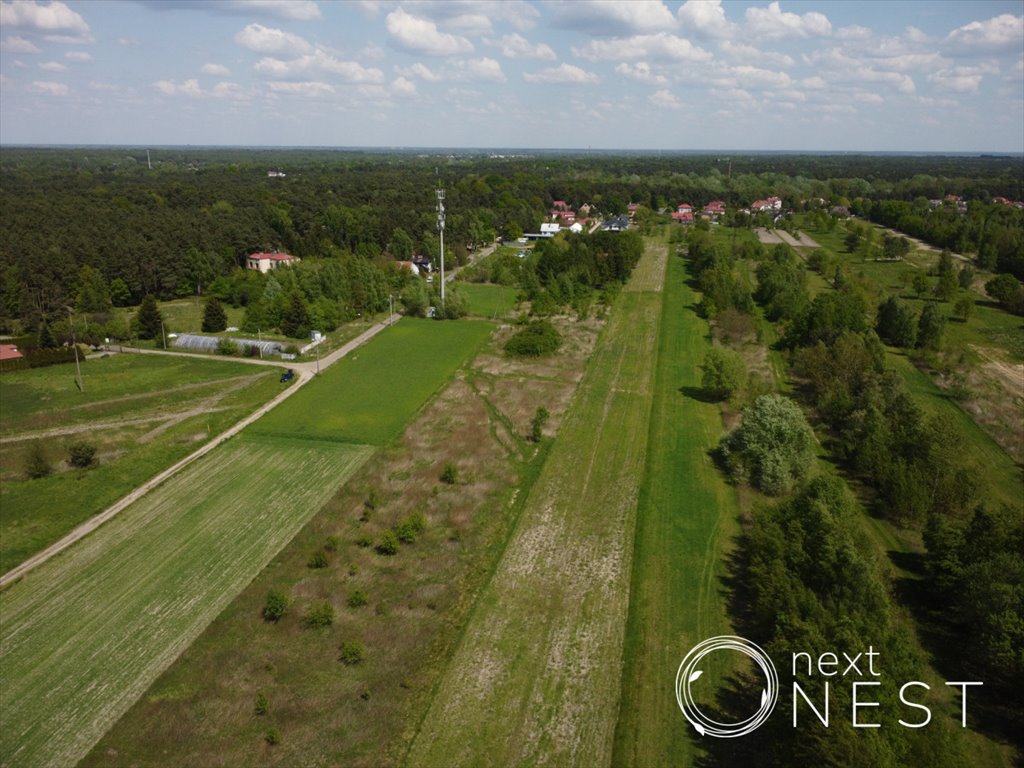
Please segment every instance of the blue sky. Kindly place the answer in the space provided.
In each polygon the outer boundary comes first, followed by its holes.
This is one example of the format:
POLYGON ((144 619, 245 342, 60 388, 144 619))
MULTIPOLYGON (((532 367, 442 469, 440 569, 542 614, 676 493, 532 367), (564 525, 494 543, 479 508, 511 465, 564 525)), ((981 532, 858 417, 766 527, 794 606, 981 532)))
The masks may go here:
POLYGON ((807 0, 802 2, 516 0, 492 1, 136 0, 47 2, 0 0, 0 143, 297 145, 903 151, 1024 151, 1024 4, 1021 0, 960 2, 807 0))

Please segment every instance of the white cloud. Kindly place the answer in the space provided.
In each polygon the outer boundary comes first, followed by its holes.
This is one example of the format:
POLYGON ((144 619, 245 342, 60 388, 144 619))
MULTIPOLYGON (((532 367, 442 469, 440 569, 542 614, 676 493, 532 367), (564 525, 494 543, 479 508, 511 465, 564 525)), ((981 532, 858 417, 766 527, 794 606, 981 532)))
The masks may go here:
POLYGON ((119 37, 118 40, 119 45, 129 48, 134 48, 141 47, 141 41, 136 38, 132 37, 119 37))
POLYGON ((415 82, 404 77, 400 76, 390 83, 392 92, 400 96, 404 96, 408 97, 415 96, 417 92, 417 88, 415 82))
POLYGON ((558 60, 553 48, 544 43, 532 44, 524 37, 516 33, 512 33, 504 36, 498 40, 484 40, 489 45, 500 48, 503 56, 512 59, 558 60))
POLYGON ((347 83, 379 83, 384 81, 384 75, 381 69, 364 67, 357 62, 340 60, 319 48, 311 54, 307 54, 291 60, 284 60, 266 56, 255 64, 254 69, 261 74, 280 79, 307 75, 311 71, 326 72, 340 76, 347 83))
POLYGON ((879 94, 872 92, 866 92, 862 91, 854 94, 854 99, 861 102, 866 103, 875 104, 884 103, 884 98, 879 94))
POLYGON ((272 82, 266 83, 272 92, 293 95, 310 98, 315 98, 335 93, 334 87, 327 83, 316 81, 306 81, 304 82, 272 82))
POLYGON ((777 72, 747 65, 740 65, 729 69, 739 82, 765 87, 786 87, 791 85, 792 81, 789 75, 783 72, 777 72))
POLYGON ((559 4, 560 12, 555 20, 556 25, 582 30, 601 35, 616 35, 653 32, 675 28, 676 20, 672 13, 661 0, 588 0, 584 2, 578 1, 559 4))
POLYGON ((251 94, 246 91, 239 83, 223 81, 217 83, 210 92, 210 95, 216 98, 226 98, 234 100, 244 100, 250 98, 251 94))
POLYGON ((534 83, 573 84, 579 85, 596 83, 600 79, 596 74, 586 71, 579 67, 567 63, 563 63, 557 67, 548 68, 532 73, 524 73, 523 77, 528 82, 534 83))
POLYGON ((201 97, 203 92, 196 79, 189 79, 179 84, 169 80, 163 80, 157 81, 153 84, 160 92, 166 95, 183 95, 191 97, 201 97))
POLYGON ((657 91, 649 97, 649 101, 657 107, 669 109, 680 109, 684 106, 682 102, 668 90, 663 89, 657 91))
POLYGON ((736 25, 727 19, 721 0, 688 0, 678 10, 677 15, 684 31, 691 29, 710 37, 726 37, 734 35, 736 31, 736 25))
POLYGON ((89 26, 79 14, 58 0, 45 5, 40 5, 34 0, 13 0, 13 2, 0 3, 0 25, 7 27, 26 27, 40 32, 65 33, 88 35, 90 31, 89 26))
POLYGON ((920 44, 925 43, 929 41, 929 36, 921 30, 913 26, 908 26, 904 32, 904 37, 910 42, 920 44))
POLYGON ((231 74, 229 69, 224 65, 213 63, 206 63, 201 68, 201 73, 216 76, 228 76, 231 74))
POLYGON ((453 60, 445 67, 444 74, 446 78, 455 81, 492 82, 506 82, 506 76, 502 70, 499 62, 493 59, 484 57, 476 59, 464 60, 453 60))
POLYGON ((441 32, 437 28, 436 24, 430 20, 416 17, 399 8, 386 16, 386 26, 393 43, 402 50, 432 56, 445 56, 472 52, 474 48, 471 42, 463 37, 441 32))
POLYGON ((982 53, 1013 48, 1020 49, 1024 42, 1024 16, 1015 16, 1008 14, 1003 14, 985 21, 975 21, 954 30, 947 36, 946 41, 957 51, 982 53))
POLYGON ((870 40, 875 37, 871 29, 857 24, 842 27, 835 31, 835 38, 842 40, 851 40, 855 41, 870 40))
POLYGON ((627 78, 640 82, 654 83, 658 85, 668 85, 668 79, 662 75, 655 74, 650 66, 647 62, 639 62, 634 65, 625 62, 615 66, 615 72, 627 78))
POLYGON ((9 52, 16 53, 38 54, 42 51, 29 40, 21 37, 13 36, 9 36, 2 42, 2 50, 9 52))
POLYGON ((41 69, 48 71, 55 72, 65 71, 67 69, 66 65, 59 62, 49 61, 39 65, 41 69))
POLYGON ((90 53, 81 51, 69 51, 64 54, 65 58, 71 61, 85 63, 93 61, 93 57, 90 53))
POLYGON ((445 27, 453 31, 468 35, 480 35, 492 33, 493 29, 490 18, 485 13, 467 13, 452 17, 445 22, 445 27))
POLYGON ((812 90, 824 90, 828 88, 828 84, 821 76, 811 76, 800 81, 800 86, 805 89, 812 90))
POLYGON ((748 29, 757 36, 774 39, 794 36, 804 38, 812 36, 829 36, 832 31, 831 23, 823 14, 811 12, 799 14, 782 11, 779 2, 775 0, 766 8, 751 7, 746 10, 745 17, 748 29))
MULTIPOLYGON (((438 2, 434 0, 403 0, 400 5, 407 12, 422 19, 427 19, 446 29, 470 35, 479 35, 491 32, 493 23, 507 24, 520 31, 532 29, 540 17, 539 11, 525 0, 503 0, 499 3, 492 0, 454 0, 447 2, 438 2)), ((377 8, 382 4, 376 4, 377 8)))
POLYGON ((593 40, 582 48, 573 48, 573 54, 589 60, 642 60, 646 59, 659 60, 689 61, 693 62, 710 60, 711 56, 706 50, 694 45, 687 39, 667 33, 660 33, 651 35, 638 35, 630 37, 604 41, 593 40))
POLYGON ((723 40, 720 44, 720 50, 732 59, 737 59, 754 64, 771 64, 782 67, 793 67, 796 63, 793 58, 786 54, 770 51, 762 51, 750 45, 729 40, 723 40))
POLYGON ((233 37, 237 43, 250 50, 260 53, 273 53, 296 54, 307 53, 311 48, 310 44, 300 36, 277 29, 254 23, 248 25, 233 37))
POLYGON ((409 67, 405 68, 396 67, 396 72, 406 78, 413 78, 415 77, 428 82, 435 82, 441 79, 439 75, 435 73, 422 63, 417 62, 409 67))
POLYGON ((928 75, 928 81, 942 89, 960 93, 977 92, 983 76, 979 74, 966 74, 953 70, 941 70, 928 75))
POLYGON ((69 95, 69 89, 66 84, 49 81, 33 81, 30 87, 32 91, 43 94, 55 96, 65 96, 69 95))
POLYGON ((310 0, 228 0, 221 4, 232 10, 236 9, 239 13, 254 14, 261 13, 288 20, 307 21, 321 18, 321 13, 317 3, 310 0))

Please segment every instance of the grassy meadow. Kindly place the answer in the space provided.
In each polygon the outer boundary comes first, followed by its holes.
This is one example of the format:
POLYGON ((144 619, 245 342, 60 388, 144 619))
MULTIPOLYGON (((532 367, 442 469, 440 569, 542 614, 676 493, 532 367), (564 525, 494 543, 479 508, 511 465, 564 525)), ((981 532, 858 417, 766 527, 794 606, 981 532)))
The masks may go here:
MULTIPOLYGON (((673 687, 676 670, 686 652, 698 642, 712 636, 733 634, 721 588, 727 553, 739 529, 737 496, 709 456, 724 430, 718 406, 691 395, 700 390, 700 365, 709 346, 707 324, 693 309, 698 297, 686 283, 686 265, 680 257, 670 256, 666 275, 646 464, 639 496, 631 589, 621 685, 622 696, 611 764, 618 766, 693 765, 697 754, 691 730, 677 707, 673 687)), ((708 681, 729 671, 705 666, 708 681)), ((707 658, 706 665, 722 662, 720 653, 707 658)))
POLYGON ((405 318, 376 336, 373 342, 343 358, 306 387, 301 397, 290 399, 251 426, 252 432, 272 436, 278 434, 361 444, 384 445, 399 435, 409 420, 444 384, 458 366, 470 357, 492 330, 491 323, 476 321, 445 322, 405 318))
POLYGON ((5 373, 0 379, 0 515, 0 571, 6 571, 70 531, 247 414, 282 390, 277 370, 236 363, 152 355, 122 354, 87 360, 82 366, 84 393, 76 389, 74 364, 5 373), (68 446, 81 440, 96 446, 94 465, 81 469, 68 465, 68 446), (40 450, 53 471, 46 476, 29 480, 25 469, 32 450, 40 450))
POLYGON ((660 280, 666 257, 664 245, 651 245, 616 303, 552 450, 527 500, 525 509, 442 677, 408 755, 408 765, 524 765, 546 761, 558 764, 601 765, 609 763, 619 703, 623 635, 628 604, 636 503, 646 452, 661 305, 660 280))
POLYGON ((162 671, 299 530, 339 484, 365 461, 372 449, 319 441, 249 437, 237 437, 160 486, 62 555, 46 563, 0 593, 0 606, 4 619, 0 633, 0 697, 0 753, 4 766, 74 765, 162 671))
POLYGON ((509 317, 517 305, 516 297, 518 292, 518 287, 483 283, 456 282, 459 292, 465 296, 467 301, 467 311, 470 316, 480 317, 488 319, 503 319, 509 317))

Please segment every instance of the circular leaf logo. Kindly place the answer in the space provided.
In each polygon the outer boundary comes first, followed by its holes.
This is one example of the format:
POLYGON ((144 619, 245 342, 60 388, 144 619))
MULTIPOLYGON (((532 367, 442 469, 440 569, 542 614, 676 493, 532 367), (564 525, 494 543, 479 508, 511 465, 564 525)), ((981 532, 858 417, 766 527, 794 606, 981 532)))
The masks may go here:
POLYGON ((681 663, 677 672, 675 686, 677 702, 683 714, 699 734, 722 738, 735 738, 748 734, 760 726, 769 716, 777 703, 778 693, 778 676, 772 661, 761 648, 749 640, 736 636, 719 636, 705 640, 691 649, 681 663), (759 709, 748 718, 737 723, 722 723, 707 716, 697 705, 690 691, 690 686, 701 677, 703 671, 700 667, 701 661, 710 653, 723 650, 737 651, 746 655, 757 664, 765 678, 766 684, 762 691, 759 709))

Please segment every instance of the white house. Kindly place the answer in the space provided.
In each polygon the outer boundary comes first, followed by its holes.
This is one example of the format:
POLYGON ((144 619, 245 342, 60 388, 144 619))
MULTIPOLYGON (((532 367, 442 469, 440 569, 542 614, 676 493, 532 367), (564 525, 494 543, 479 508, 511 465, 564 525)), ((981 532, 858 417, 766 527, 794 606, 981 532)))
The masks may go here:
POLYGON ((274 253, 258 253, 247 255, 247 268, 265 273, 282 266, 289 266, 302 260, 291 255, 276 252, 274 253))
POLYGON ((562 227, 557 223, 542 223, 540 226, 540 235, 549 237, 558 233, 562 227))

